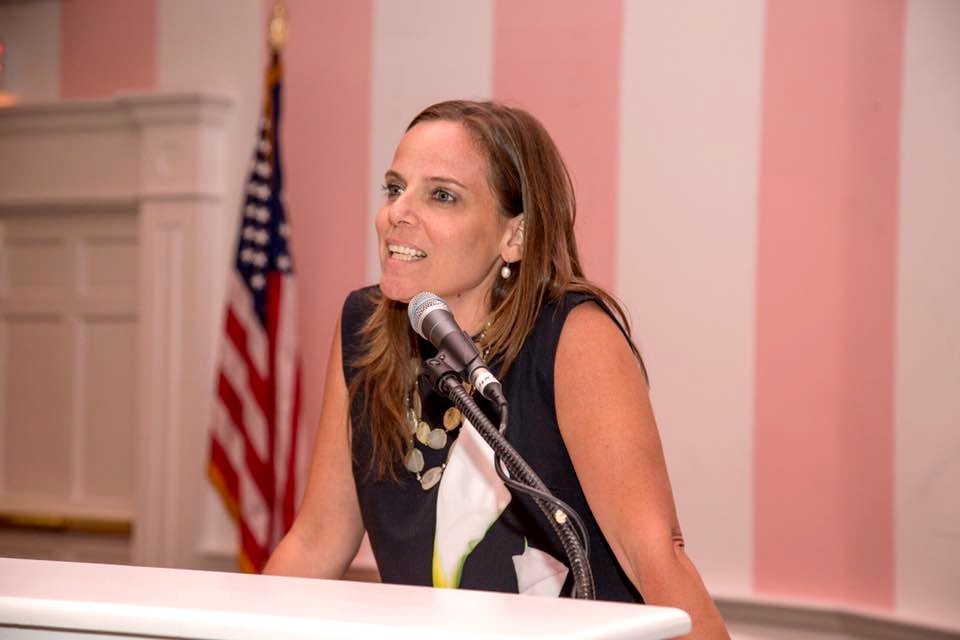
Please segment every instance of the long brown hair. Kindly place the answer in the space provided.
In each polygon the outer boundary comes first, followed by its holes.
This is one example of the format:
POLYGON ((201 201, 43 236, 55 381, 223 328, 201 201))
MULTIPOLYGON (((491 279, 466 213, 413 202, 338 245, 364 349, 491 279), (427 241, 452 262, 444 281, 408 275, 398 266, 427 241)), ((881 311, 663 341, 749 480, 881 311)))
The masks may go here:
MULTIPOLYGON (((502 357, 499 373, 501 380, 510 369, 544 304, 572 291, 595 296, 618 321, 642 367, 642 359, 631 339, 628 318, 614 297, 585 278, 580 262, 574 232, 576 205, 572 181, 557 148, 545 128, 530 113, 493 102, 447 101, 426 108, 412 120, 406 131, 425 121, 458 121, 470 131, 488 163, 488 179, 502 215, 509 218, 524 214, 522 261, 510 265, 514 273, 507 279, 497 278, 490 295, 491 324, 485 332, 483 349, 488 352, 488 362, 502 357)), ((352 365, 357 372, 349 388, 351 407, 358 394, 362 396, 365 415, 369 416, 373 457, 372 466, 378 477, 393 476, 409 445, 404 424, 404 399, 414 384, 418 369, 406 313, 407 304, 388 300, 376 290, 373 294, 374 310, 360 332, 361 353, 352 365)))

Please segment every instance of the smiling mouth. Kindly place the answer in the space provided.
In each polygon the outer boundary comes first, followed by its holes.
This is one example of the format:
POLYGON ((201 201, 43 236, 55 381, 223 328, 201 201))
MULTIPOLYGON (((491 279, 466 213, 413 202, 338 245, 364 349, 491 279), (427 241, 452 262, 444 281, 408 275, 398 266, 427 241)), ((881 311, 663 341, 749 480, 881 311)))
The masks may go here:
POLYGON ((387 248, 391 258, 404 261, 415 261, 426 257, 426 253, 408 246, 389 244, 387 248))

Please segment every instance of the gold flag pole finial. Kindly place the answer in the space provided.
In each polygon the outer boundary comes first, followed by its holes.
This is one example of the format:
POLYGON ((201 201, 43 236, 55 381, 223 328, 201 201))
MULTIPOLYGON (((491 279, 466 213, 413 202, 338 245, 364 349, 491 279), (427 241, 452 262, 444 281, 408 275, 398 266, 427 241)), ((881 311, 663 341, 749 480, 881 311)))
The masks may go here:
POLYGON ((288 35, 288 21, 286 8, 282 0, 277 0, 273 6, 271 18, 269 24, 269 40, 271 48, 276 52, 282 50, 286 43, 288 35))

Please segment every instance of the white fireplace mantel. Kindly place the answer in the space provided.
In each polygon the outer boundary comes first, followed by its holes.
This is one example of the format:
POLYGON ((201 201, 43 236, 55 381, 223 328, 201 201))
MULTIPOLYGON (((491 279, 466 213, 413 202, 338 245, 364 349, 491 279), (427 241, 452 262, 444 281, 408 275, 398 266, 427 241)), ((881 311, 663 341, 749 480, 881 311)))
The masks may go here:
POLYGON ((56 205, 89 202, 129 201, 158 197, 220 199, 223 194, 223 122, 231 101, 223 97, 200 94, 127 94, 104 100, 84 100, 22 104, 0 109, 0 204, 7 208, 21 204, 34 205, 45 202, 56 205))
POLYGON ((138 264, 137 286, 138 350, 136 449, 136 494, 132 514, 133 534, 131 560, 134 564, 195 567, 195 544, 202 508, 201 497, 216 349, 230 240, 224 201, 226 132, 225 122, 232 100, 216 95, 187 93, 179 94, 119 95, 109 99, 23 104, 0 109, 0 216, 41 216, 45 213, 128 211, 137 218, 138 264))

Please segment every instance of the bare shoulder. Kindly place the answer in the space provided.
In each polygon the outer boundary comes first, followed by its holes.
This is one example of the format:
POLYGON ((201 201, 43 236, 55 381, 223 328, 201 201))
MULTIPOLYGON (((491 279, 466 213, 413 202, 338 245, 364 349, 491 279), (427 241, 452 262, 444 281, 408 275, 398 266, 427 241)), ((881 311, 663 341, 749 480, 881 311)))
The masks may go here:
POLYGON ((585 302, 572 309, 563 326, 558 347, 555 367, 557 382, 561 382, 561 374, 578 374, 576 368, 589 367, 590 371, 619 370, 623 373, 623 367, 640 374, 639 364, 622 330, 609 314, 595 302, 585 302))
POLYGON ((571 310, 563 327, 563 334, 598 333, 602 334, 609 333, 623 340, 623 335, 619 328, 607 312, 596 302, 587 301, 578 305, 571 310))

